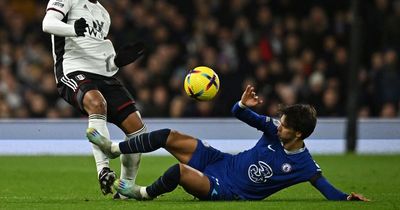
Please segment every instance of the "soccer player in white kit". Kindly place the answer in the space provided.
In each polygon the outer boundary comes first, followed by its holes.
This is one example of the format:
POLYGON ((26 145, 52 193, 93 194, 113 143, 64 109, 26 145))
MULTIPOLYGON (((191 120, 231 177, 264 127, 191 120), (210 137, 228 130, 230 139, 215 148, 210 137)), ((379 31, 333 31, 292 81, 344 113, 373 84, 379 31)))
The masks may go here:
MULTIPOLYGON (((121 67, 134 61, 143 54, 144 45, 140 43, 124 45, 116 54, 112 43, 107 38, 111 22, 108 12, 97 0, 49 0, 46 13, 43 22, 43 31, 51 34, 54 60, 55 64, 54 69, 57 86, 60 96, 77 109, 88 116, 89 120, 88 127, 96 128, 103 136, 110 137, 106 122, 115 123, 126 135, 126 139, 146 132, 146 126, 142 121, 139 113, 135 106, 135 101, 119 81, 113 77, 121 67)), ((101 190, 104 195, 112 192, 112 185, 117 175, 109 168, 109 160, 96 145, 93 145, 93 154, 95 159, 101 190)), ((121 178, 135 180, 140 160, 140 154, 121 156, 121 178)), ((116 198, 120 197, 116 193, 116 198)))

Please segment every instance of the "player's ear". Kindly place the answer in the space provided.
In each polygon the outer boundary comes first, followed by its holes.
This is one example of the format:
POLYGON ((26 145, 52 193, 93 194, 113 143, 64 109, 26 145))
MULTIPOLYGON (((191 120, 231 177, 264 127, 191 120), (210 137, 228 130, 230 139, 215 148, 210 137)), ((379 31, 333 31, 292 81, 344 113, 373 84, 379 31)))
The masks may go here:
POLYGON ((302 135, 302 133, 298 131, 297 132, 296 130, 295 135, 297 139, 301 139, 302 135))

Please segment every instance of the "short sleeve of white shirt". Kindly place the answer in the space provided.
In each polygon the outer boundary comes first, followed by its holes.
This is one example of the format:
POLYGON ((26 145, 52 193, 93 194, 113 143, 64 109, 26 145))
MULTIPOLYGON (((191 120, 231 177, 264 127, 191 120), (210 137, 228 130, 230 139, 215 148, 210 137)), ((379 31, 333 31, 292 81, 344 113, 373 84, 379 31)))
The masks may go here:
POLYGON ((48 3, 46 11, 52 10, 55 11, 59 12, 65 16, 71 8, 73 3, 73 0, 50 0, 48 3))

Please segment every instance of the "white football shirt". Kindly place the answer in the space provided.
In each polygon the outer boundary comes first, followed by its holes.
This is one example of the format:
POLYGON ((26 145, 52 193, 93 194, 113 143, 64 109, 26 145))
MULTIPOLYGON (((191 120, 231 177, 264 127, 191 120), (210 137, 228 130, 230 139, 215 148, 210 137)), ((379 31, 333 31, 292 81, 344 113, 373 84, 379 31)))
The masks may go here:
POLYGON ((63 16, 62 22, 73 26, 75 21, 81 18, 84 18, 89 26, 84 37, 68 36, 59 36, 52 34, 53 54, 55 65, 55 73, 57 82, 70 73, 77 71, 81 71, 88 72, 109 77, 114 75, 118 69, 114 63, 114 58, 116 54, 113 46, 110 40, 106 39, 108 34, 111 22, 109 14, 107 11, 99 2, 93 3, 87 0, 50 0, 47 7, 47 12, 54 11, 61 13, 63 16))

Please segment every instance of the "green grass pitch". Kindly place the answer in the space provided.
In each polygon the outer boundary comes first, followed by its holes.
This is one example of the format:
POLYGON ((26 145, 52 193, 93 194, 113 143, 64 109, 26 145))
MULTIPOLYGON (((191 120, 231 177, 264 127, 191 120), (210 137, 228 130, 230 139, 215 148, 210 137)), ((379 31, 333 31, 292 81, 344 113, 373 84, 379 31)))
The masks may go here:
MULTIPOLYGON (((82 210, 91 209, 150 209, 154 210, 165 209, 171 210, 180 209, 216 209, 220 210, 245 209, 337 209, 400 209, 400 181, 399 177, 400 171, 400 155, 335 155, 333 156, 314 156, 315 159, 323 169, 323 174, 337 187, 346 192, 356 191, 362 193, 373 201, 367 203, 357 202, 340 202, 326 201, 319 192, 314 189, 309 183, 303 183, 281 191, 262 201, 205 202, 194 199, 180 187, 173 192, 165 195, 153 201, 113 200, 111 196, 103 196, 100 192, 96 176, 93 157, 59 156, 0 156, 0 209, 78 209, 82 210)), ((149 156, 143 156, 138 179, 139 184, 149 184, 162 174, 168 167, 177 161, 171 157, 149 156)), ((112 160, 112 168, 119 172, 119 160, 112 160)))

